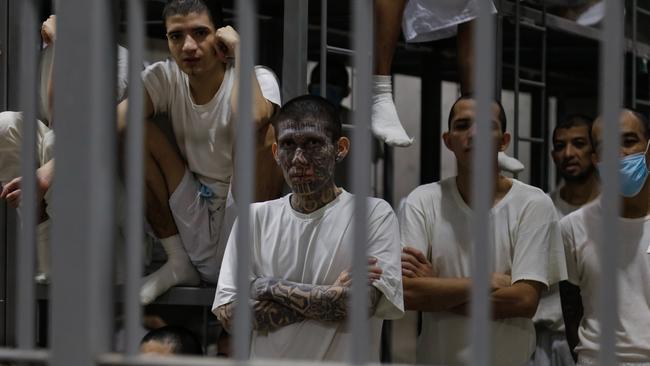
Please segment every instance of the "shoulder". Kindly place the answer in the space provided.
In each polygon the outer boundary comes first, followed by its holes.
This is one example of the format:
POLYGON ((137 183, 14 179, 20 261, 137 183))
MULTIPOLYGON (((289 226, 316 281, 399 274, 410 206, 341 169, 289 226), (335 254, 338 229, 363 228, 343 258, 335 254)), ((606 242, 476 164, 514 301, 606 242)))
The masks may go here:
POLYGON ((168 58, 167 60, 156 62, 146 67, 142 74, 145 81, 148 79, 155 77, 159 78, 163 78, 171 81, 175 78, 177 78, 179 73, 181 72, 176 62, 168 58))
POLYGON ((511 189, 513 190, 513 197, 518 204, 538 206, 551 209, 555 213, 554 205, 551 197, 542 190, 540 188, 532 186, 515 179, 512 179, 513 184, 511 189))
POLYGON ((563 217, 560 221, 560 226, 563 233, 586 230, 587 223, 594 221, 600 216, 600 200, 598 199, 588 203, 577 210, 563 217))
POLYGON ((372 197, 368 197, 367 199, 369 211, 369 216, 371 217, 391 215, 394 215, 394 211, 390 204, 384 200, 379 198, 372 197))
POLYGON ((2 112, 0 112, 0 121, 3 125, 11 122, 22 121, 22 116, 23 118, 22 112, 6 111, 2 112))
POLYGON ((289 195, 285 195, 285 196, 272 200, 260 202, 256 202, 251 204, 251 211, 253 216, 258 218, 263 217, 267 215, 276 213, 284 208, 288 200, 289 195))
POLYGON ((406 198, 406 204, 420 206, 424 204, 428 204, 432 201, 436 201, 440 199, 444 190, 446 190, 448 185, 454 183, 453 178, 449 178, 438 182, 432 183, 419 186, 412 191, 406 198))

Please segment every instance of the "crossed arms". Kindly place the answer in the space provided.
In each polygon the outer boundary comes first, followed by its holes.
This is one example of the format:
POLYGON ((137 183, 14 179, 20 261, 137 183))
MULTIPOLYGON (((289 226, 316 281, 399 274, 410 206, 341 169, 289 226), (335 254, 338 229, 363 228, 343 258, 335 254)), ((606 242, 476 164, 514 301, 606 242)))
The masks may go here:
MULTIPOLYGON (((461 315, 467 315, 471 289, 471 278, 440 278, 435 275, 432 265, 420 251, 411 247, 404 247, 402 255, 402 264, 405 306, 407 310, 414 310, 428 312, 451 312, 461 315)), ((511 277, 506 274, 498 274, 494 273, 490 281, 493 319, 501 319, 519 317, 532 318, 536 311, 540 295, 544 287, 542 283, 536 281, 524 280, 511 284, 511 277)))
MULTIPOLYGON (((345 321, 347 317, 347 307, 351 283, 349 271, 345 270, 341 273, 333 285, 315 285, 298 283, 270 277, 259 277, 252 283, 250 296, 252 301, 253 317, 253 329, 262 332, 269 332, 291 324, 307 320, 314 320, 326 323, 335 323, 345 321)), ((372 258, 369 261, 369 286, 368 284, 370 313, 373 314, 381 294, 371 283, 378 279, 381 274, 381 269, 376 266, 376 259, 372 258)), ((218 307, 216 313, 218 318, 226 330, 232 329, 233 312, 235 308, 235 301, 218 307)))

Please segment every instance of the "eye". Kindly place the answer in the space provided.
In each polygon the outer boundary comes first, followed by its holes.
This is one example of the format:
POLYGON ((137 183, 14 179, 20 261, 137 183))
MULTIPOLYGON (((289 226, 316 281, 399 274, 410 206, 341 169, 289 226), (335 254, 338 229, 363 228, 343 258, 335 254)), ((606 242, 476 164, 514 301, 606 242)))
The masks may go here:
POLYGON ((193 35, 197 38, 203 38, 207 36, 208 34, 208 30, 203 28, 199 29, 197 29, 193 31, 193 35))
POLYGON ((576 148, 581 149, 587 146, 587 143, 585 141, 581 140, 576 140, 578 141, 574 141, 573 144, 576 148))
POLYGON ((556 142, 558 143, 554 143, 553 148, 554 151, 559 151, 565 148, 565 144, 562 142, 556 142))
POLYGON ((175 32, 167 35, 168 40, 172 41, 176 41, 180 40, 181 36, 180 33, 175 32))
POLYGON ((469 128, 470 124, 470 122, 465 120, 459 120, 461 121, 457 121, 454 125, 454 129, 457 130, 465 130, 469 128))
POLYGON ((295 144, 293 141, 289 140, 284 140, 279 142, 279 144, 281 148, 286 149, 293 149, 295 148, 295 144))
POLYGON ((311 148, 311 149, 320 147, 321 145, 321 144, 320 140, 311 138, 313 139, 308 139, 306 143, 307 148, 311 148))

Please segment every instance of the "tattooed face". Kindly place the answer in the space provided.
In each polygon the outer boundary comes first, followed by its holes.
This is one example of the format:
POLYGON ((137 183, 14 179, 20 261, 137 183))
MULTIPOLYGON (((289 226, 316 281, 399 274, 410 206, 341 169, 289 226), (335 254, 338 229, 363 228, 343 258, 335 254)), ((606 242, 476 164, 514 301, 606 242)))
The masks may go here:
POLYGON ((283 172, 285 180, 295 194, 307 194, 314 193, 320 190, 332 181, 336 162, 337 146, 331 139, 320 122, 309 120, 297 121, 288 120, 278 123, 277 140, 277 148, 275 152, 276 159, 283 172))

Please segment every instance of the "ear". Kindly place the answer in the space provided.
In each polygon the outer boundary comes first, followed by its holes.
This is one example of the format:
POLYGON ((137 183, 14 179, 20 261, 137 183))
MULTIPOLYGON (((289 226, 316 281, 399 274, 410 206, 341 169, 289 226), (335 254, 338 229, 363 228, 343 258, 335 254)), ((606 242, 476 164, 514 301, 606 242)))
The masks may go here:
POLYGON ((505 151, 508 147, 511 141, 511 136, 508 132, 504 132, 499 142, 498 151, 501 152, 505 151))
POLYGON ((449 137, 449 132, 444 132, 442 135, 442 139, 446 147, 449 151, 452 151, 450 144, 449 137))
POLYGON ((594 150, 591 154, 591 161, 594 166, 597 166, 600 161, 600 159, 597 152, 595 151, 594 150))
POLYGON ((347 155, 349 151, 350 147, 350 141, 347 137, 343 136, 341 137, 340 137, 337 143, 337 153, 336 158, 337 162, 343 160, 347 155))
POLYGON ((272 152, 274 159, 278 165, 280 165, 278 155, 278 146, 276 142, 274 142, 271 147, 272 152))

